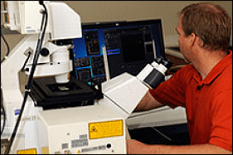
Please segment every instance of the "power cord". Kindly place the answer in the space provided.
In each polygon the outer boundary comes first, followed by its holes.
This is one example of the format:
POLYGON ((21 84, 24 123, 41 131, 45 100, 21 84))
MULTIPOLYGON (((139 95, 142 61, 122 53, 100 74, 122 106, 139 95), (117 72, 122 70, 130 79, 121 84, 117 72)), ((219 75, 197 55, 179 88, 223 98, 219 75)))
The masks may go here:
POLYGON ((25 71, 25 67, 31 55, 31 52, 29 50, 28 55, 28 56, 24 63, 23 68, 22 66, 21 72, 24 72, 25 71))
POLYGON ((36 66, 40 53, 42 45, 42 44, 44 37, 47 25, 48 15, 46 6, 42 3, 40 1, 40 3, 44 8, 42 20, 41 27, 39 35, 39 38, 37 44, 35 55, 34 57, 32 66, 31 71, 29 77, 28 83, 25 88, 25 93, 23 102, 21 108, 21 110, 17 119, 17 121, 10 139, 9 144, 7 147, 5 152, 3 153, 5 154, 9 154, 10 150, 17 132, 20 121, 22 116, 27 99, 28 95, 29 95, 32 82, 34 73, 36 68, 36 66))
POLYGON ((7 48, 7 54, 6 55, 3 59, 2 61, 1 59, 1 63, 5 61, 5 60, 8 56, 10 52, 10 48, 9 45, 6 40, 2 32, 2 30, 4 27, 4 25, 1 25, 1 37, 3 40, 7 48))

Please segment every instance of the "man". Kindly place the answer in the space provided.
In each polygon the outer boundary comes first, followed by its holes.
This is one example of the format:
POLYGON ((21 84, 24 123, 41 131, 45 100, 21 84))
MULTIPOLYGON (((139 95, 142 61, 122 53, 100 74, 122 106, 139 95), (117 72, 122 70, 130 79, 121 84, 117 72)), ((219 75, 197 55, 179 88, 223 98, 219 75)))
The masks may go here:
POLYGON ((178 25, 176 30, 179 35, 179 40, 178 40, 181 52, 184 56, 191 64, 184 67, 178 71, 168 80, 160 84, 159 87, 154 90, 149 90, 137 107, 135 111, 149 110, 155 108, 165 105, 168 105, 173 108, 177 106, 181 106, 186 108, 187 119, 190 138, 190 145, 186 146, 152 145, 148 145, 135 140, 127 140, 127 153, 132 154, 140 153, 138 154, 170 154, 183 154, 200 153, 204 154, 209 153, 220 153, 218 154, 228 153, 232 154, 232 51, 228 50, 229 46, 231 31, 231 19, 225 10, 220 6, 208 3, 200 3, 187 6, 181 11, 178 25))

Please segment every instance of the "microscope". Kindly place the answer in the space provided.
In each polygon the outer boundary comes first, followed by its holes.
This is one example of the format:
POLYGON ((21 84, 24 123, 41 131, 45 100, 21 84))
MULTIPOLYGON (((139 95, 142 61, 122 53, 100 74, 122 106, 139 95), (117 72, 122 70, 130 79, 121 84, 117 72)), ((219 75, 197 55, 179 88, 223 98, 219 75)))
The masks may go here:
MULTIPOLYGON (((171 66, 171 62, 165 58, 159 57, 153 62, 149 64, 136 76, 124 73, 105 82, 95 88, 94 91, 82 83, 77 81, 70 81, 69 74, 72 70, 72 61, 69 54, 70 44, 61 45, 55 44, 61 40, 76 38, 82 37, 80 16, 64 3, 44 1, 44 3, 48 10, 48 25, 46 29, 34 75, 31 89, 25 91, 30 91, 23 112, 21 106, 24 99, 20 89, 19 73, 22 69, 25 74, 30 76, 36 51, 36 44, 41 35, 39 28, 43 8, 35 1, 5 1, 3 6, 7 9, 5 13, 7 18, 5 25, 11 30, 15 30, 26 36, 12 50, 7 58, 1 65, 1 83, 3 98, 3 104, 6 110, 6 125, 0 139, 5 139, 9 140, 12 135, 18 117, 21 112, 22 115, 17 132, 8 153, 53 154, 75 154, 79 153, 88 154, 126 154, 126 128, 125 121, 133 111, 137 105, 149 89, 155 89, 164 79, 165 73, 171 66), (61 103, 69 99, 73 103, 83 100, 82 96, 78 95, 83 92, 95 95, 92 99, 95 103, 93 105, 50 109, 43 108, 61 103), (98 95, 96 96, 96 90, 98 95)), ((88 95, 84 99, 87 100, 88 95)))

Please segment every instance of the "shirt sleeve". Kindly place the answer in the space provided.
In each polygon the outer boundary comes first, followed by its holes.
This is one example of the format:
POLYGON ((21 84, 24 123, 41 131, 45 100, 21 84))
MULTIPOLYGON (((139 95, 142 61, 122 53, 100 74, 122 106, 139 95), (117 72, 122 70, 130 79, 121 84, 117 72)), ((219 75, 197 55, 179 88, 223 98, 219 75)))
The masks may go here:
POLYGON ((209 143, 215 145, 216 145, 232 152, 232 89, 225 92, 220 93, 215 99, 213 103, 213 106, 211 107, 212 119, 211 124, 212 122, 210 137, 209 143))
POLYGON ((170 106, 172 108, 179 106, 185 107, 185 93, 186 81, 190 79, 189 76, 190 65, 184 67, 178 71, 168 80, 162 83, 155 89, 154 90, 150 90, 151 95, 158 101, 163 104, 170 106))

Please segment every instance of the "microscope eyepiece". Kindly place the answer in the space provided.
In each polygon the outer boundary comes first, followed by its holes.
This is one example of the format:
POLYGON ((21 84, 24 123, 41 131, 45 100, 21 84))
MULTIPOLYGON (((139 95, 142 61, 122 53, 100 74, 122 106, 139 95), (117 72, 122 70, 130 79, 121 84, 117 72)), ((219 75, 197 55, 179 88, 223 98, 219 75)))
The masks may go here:
POLYGON ((168 59, 164 59, 161 61, 161 65, 162 64, 168 69, 172 66, 172 62, 168 59))

